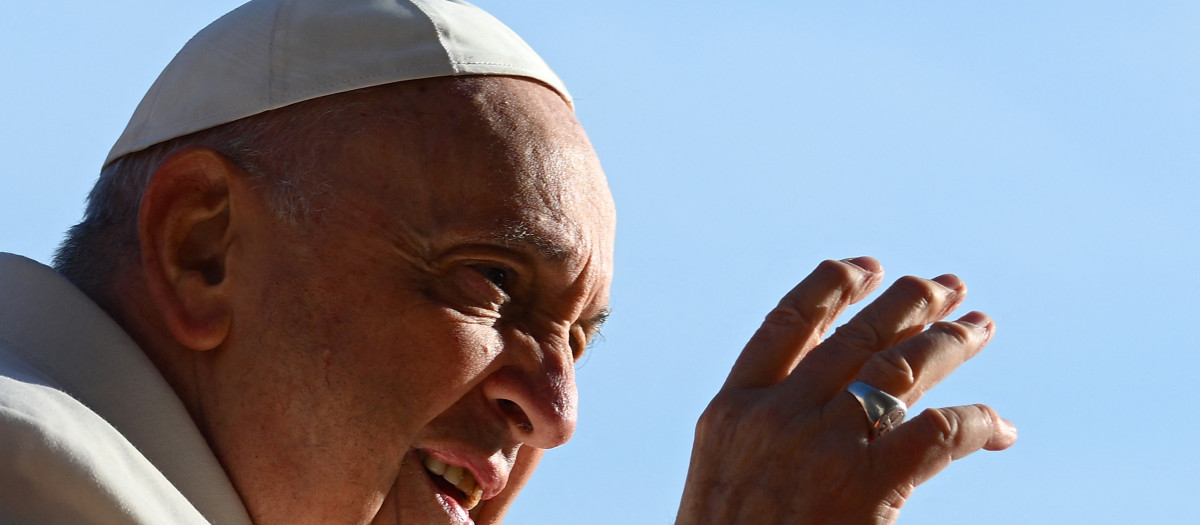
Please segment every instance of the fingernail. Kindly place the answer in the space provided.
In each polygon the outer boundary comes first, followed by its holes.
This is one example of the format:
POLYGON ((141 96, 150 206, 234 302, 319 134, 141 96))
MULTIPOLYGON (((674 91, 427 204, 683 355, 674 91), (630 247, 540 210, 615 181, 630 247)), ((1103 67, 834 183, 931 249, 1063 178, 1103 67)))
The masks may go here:
POLYGON ((977 311, 971 311, 959 318, 957 322, 971 325, 986 330, 991 324, 990 318, 987 315, 977 311))
POLYGON ((881 265, 873 258, 865 256, 860 256, 858 257, 842 259, 841 261, 859 268, 866 273, 871 274, 881 273, 882 269, 881 265))
POLYGON ((983 340, 982 344, 986 345, 990 341, 994 334, 994 324, 987 315, 977 311, 972 311, 956 320, 960 323, 976 327, 977 330, 983 334, 983 340))
POLYGON ((963 281, 954 274, 945 274, 932 278, 932 280, 958 293, 959 289, 963 287, 964 285, 963 281))

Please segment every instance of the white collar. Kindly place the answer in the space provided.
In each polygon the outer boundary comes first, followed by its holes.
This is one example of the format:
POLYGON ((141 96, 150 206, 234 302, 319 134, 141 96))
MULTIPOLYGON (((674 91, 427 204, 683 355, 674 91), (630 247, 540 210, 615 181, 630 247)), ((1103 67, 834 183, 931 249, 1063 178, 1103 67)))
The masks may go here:
POLYGON ((0 253, 0 342, 20 358, 34 365, 61 388, 107 421, 133 445, 208 519, 217 523, 249 523, 248 516, 230 481, 178 397, 153 364, 117 323, 69 281, 45 265, 18 255, 0 253))

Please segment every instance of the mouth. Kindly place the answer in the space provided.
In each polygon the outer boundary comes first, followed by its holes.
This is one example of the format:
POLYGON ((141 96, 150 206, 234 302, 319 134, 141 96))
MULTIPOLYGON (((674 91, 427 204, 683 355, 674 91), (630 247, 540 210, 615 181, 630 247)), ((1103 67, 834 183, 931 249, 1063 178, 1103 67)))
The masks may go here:
POLYGON ((455 499, 464 510, 471 511, 482 501, 484 491, 471 472, 461 466, 448 464, 422 451, 418 451, 422 464, 438 488, 455 499))

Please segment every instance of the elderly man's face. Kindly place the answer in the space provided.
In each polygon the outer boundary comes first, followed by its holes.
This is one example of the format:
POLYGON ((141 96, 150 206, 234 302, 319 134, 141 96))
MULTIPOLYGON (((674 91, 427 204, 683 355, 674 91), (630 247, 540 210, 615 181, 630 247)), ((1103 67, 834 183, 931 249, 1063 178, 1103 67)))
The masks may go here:
POLYGON ((470 515, 485 522, 501 514, 539 457, 535 450, 561 445, 572 435, 577 414, 573 365, 607 312, 615 221, 611 198, 594 152, 566 104, 552 91, 534 82, 490 77, 476 90, 446 91, 446 81, 416 82, 394 94, 389 87, 371 95, 373 102, 356 115, 355 129, 315 171, 331 182, 331 199, 300 228, 275 221, 262 202, 249 203, 243 211, 260 220, 242 234, 239 281, 232 330, 213 377, 223 386, 202 404, 223 409, 205 410, 205 431, 255 518, 267 521, 461 523, 480 491, 484 500, 470 515), (408 102, 418 89, 421 104, 408 102))

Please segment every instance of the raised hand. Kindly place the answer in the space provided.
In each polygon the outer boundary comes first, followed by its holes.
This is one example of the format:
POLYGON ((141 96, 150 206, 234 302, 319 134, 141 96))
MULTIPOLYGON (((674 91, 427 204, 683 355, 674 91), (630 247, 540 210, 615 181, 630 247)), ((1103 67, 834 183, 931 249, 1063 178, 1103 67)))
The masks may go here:
POLYGON ((831 336, 822 340, 840 313, 878 288, 884 272, 877 261, 865 257, 841 261, 826 261, 785 296, 744 348, 724 385, 700 418, 677 524, 739 524, 892 523, 915 487, 957 459, 980 449, 1003 450, 1016 442, 1016 428, 985 405, 930 409, 885 433, 876 432, 861 402, 845 388, 857 380, 911 404, 982 348, 994 333, 994 323, 984 314, 973 311, 952 322, 941 321, 962 302, 967 288, 955 275, 943 275, 930 280, 904 276, 831 336))

